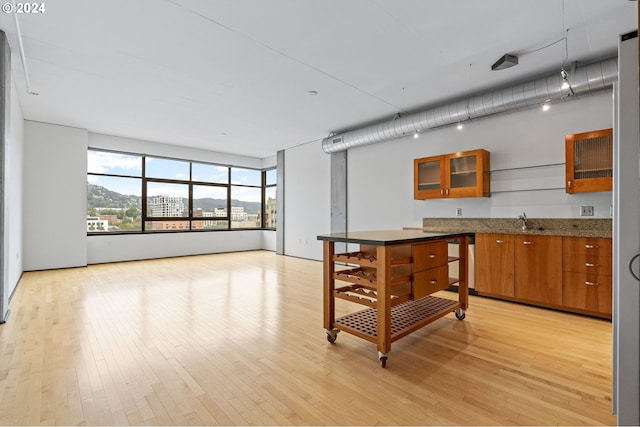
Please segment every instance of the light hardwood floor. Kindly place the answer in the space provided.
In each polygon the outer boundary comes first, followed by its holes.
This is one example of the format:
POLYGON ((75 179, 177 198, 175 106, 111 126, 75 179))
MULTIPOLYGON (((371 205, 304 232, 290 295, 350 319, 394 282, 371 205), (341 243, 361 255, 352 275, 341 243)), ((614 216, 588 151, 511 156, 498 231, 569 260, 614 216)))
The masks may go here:
MULTIPOLYGON (((99 265, 82 268, 25 273, 10 305, 11 313, 7 324, 0 326, 0 423, 14 425, 128 425, 213 424, 236 425, 612 425, 617 421, 611 413, 611 322, 472 296, 465 321, 459 321, 451 314, 393 344, 386 370, 378 366, 375 345, 342 332, 334 345, 327 342, 322 326, 322 263, 258 251, 99 265)), ((338 300, 338 315, 360 307, 338 300)), ((457 297, 454 293, 442 292, 440 296, 457 297)))

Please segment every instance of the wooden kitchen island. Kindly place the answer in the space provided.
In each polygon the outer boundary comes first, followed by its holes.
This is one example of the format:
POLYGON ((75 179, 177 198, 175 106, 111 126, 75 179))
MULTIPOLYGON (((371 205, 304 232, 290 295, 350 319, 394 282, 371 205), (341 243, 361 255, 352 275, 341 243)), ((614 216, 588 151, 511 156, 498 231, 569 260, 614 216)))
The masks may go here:
POLYGON ((385 367, 392 342, 452 312, 461 320, 465 318, 465 312, 468 306, 468 255, 469 234, 431 233, 415 230, 392 230, 337 233, 317 236, 323 243, 323 278, 324 326, 329 342, 334 343, 340 330, 377 344, 379 365, 385 367), (336 319, 335 314, 335 298, 343 299, 370 307, 336 319), (435 292, 445 289, 454 284, 458 284, 458 301, 432 296, 435 292), (335 243, 347 243, 348 252, 336 254, 335 243), (453 263, 459 263, 457 277, 449 277, 449 266, 453 263), (458 250, 455 256, 449 256, 449 248, 452 243, 457 244, 458 250), (351 251, 350 247, 358 245, 358 249, 351 251))

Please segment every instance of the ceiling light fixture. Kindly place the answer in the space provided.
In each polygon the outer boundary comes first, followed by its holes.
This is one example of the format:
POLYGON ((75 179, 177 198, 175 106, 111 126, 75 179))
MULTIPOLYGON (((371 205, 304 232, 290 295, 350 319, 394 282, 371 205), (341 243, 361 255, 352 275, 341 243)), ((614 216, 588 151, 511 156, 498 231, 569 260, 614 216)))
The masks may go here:
POLYGON ((542 111, 548 111, 551 107, 550 103, 549 102, 548 100, 547 102, 543 103, 542 106, 542 111))
POLYGON ((570 85, 568 81, 568 75, 566 71, 562 68, 561 69, 561 75, 563 82, 561 86, 561 89, 566 90, 570 88, 570 85))
POLYGON ((493 71, 506 69, 514 66, 518 64, 518 58, 516 55, 506 54, 493 64, 491 68, 493 71))
POLYGON ((462 130, 464 126, 463 125, 463 124, 459 122, 457 125, 457 130, 462 130))
POLYGON ((415 140, 416 139, 419 138, 419 134, 418 131, 416 131, 413 136, 415 140))
POLYGON ((563 68, 561 68, 561 77, 563 81, 561 85, 561 90, 565 91, 569 91, 568 92, 565 96, 570 96, 575 95, 569 76, 575 73, 576 62, 571 63, 571 74, 568 72, 563 68))

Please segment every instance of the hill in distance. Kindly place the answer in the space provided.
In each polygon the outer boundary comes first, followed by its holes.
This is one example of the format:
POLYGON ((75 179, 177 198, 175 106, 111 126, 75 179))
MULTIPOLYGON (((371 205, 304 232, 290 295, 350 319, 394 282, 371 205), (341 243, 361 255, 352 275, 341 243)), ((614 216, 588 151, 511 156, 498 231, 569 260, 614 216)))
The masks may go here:
MULTIPOLYGON (((142 205, 142 201, 140 196, 132 195, 125 195, 108 189, 104 187, 88 183, 87 188, 87 209, 92 210, 99 208, 123 209, 136 208, 140 209, 142 205)), ((226 207, 226 200, 222 199, 204 198, 200 199, 194 199, 194 209, 200 208, 206 211, 212 211, 218 207, 226 207)), ((257 214, 261 204, 260 202, 243 201, 235 199, 231 199, 231 206, 243 206, 245 212, 251 214, 257 214)), ((189 200, 183 197, 183 202, 186 206, 189 200)))

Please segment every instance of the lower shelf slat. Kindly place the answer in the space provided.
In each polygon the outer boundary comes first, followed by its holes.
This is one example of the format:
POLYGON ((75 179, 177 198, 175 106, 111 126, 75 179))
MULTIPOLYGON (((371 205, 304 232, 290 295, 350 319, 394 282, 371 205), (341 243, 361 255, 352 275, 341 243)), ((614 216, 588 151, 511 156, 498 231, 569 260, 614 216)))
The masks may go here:
MULTIPOLYGON (((391 308, 391 341, 394 341, 456 310, 460 305, 459 301, 430 296, 414 300, 406 301, 391 308)), ((375 343, 377 339, 377 310, 372 308, 348 314, 335 320, 335 327, 375 343)))

